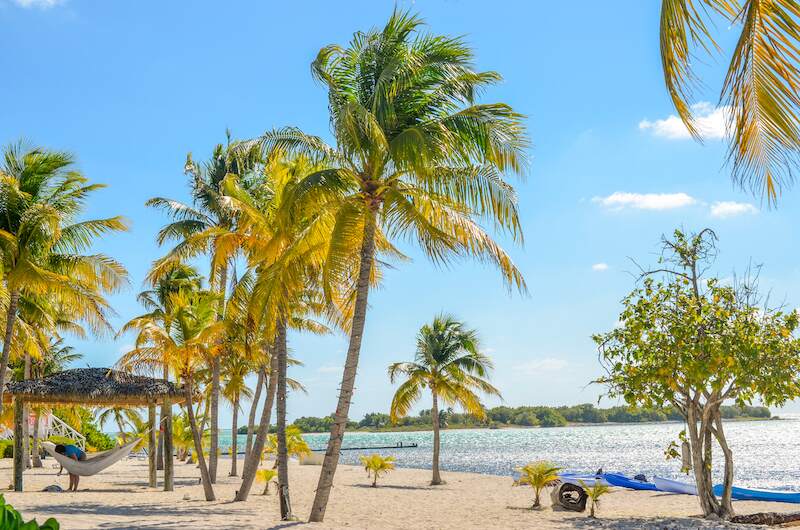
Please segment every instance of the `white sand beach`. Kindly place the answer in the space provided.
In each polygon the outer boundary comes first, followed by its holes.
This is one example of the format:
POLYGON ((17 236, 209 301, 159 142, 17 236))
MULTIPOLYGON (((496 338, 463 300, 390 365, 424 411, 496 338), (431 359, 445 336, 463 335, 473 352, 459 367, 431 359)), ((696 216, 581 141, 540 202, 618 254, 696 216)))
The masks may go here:
MULTIPOLYGON (((295 523, 292 528, 420 529, 505 528, 567 529, 572 528, 726 528, 721 524, 690 518, 700 512, 696 499, 689 496, 615 490, 603 498, 600 510, 601 523, 589 521, 586 515, 552 510, 546 497, 544 511, 531 511, 532 489, 511 486, 511 478, 465 473, 445 473, 446 486, 429 487, 430 472, 426 470, 398 469, 381 479, 378 488, 372 488, 362 468, 353 466, 340 466, 324 524, 295 523)), ((82 478, 78 493, 45 493, 40 490, 50 484, 68 485, 66 475, 57 478, 52 459, 45 460, 45 468, 25 472, 25 492, 6 492, 4 497, 28 519, 35 517, 41 522, 48 517, 56 517, 64 530, 103 529, 246 529, 291 527, 279 522, 277 495, 261 496, 263 486, 256 484, 247 503, 231 502, 240 479, 228 476, 230 461, 222 458, 219 481, 215 488, 219 501, 206 503, 198 481, 199 473, 195 465, 176 463, 175 492, 147 488, 147 461, 131 457, 96 476, 82 478)), ((290 469, 293 509, 301 521, 307 518, 320 467, 300 466, 293 462, 290 469)), ((737 514, 767 511, 797 511, 796 505, 736 501, 737 514)), ((11 477, 11 459, 2 459, 0 463, 0 476, 11 477)))

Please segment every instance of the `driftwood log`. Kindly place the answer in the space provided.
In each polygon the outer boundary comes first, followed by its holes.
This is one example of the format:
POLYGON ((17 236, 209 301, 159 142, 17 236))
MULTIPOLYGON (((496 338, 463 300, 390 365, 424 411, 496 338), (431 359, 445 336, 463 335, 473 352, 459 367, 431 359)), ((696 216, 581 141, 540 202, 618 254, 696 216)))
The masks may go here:
POLYGON ((779 525, 795 522, 800 522, 800 512, 781 513, 769 512, 759 513, 735 516, 731 520, 731 522, 742 524, 766 525, 770 526, 779 525))
POLYGON ((564 483, 552 489, 551 496, 552 506, 559 506, 567 510, 572 511, 581 512, 585 511, 588 497, 587 493, 579 486, 568 483, 564 483))

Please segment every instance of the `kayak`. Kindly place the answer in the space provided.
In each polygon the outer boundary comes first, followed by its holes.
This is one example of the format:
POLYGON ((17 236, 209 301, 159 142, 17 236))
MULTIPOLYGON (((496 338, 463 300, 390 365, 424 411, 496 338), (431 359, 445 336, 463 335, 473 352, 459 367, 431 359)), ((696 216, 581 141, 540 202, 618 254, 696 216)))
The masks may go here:
POLYGON ((563 482, 581 486, 585 485, 591 487, 599 484, 607 486, 611 486, 611 484, 601 475, 573 473, 559 473, 559 479, 563 482))
POLYGON ((653 483, 658 491, 681 494, 693 495, 697 495, 697 490, 696 485, 684 483, 656 476, 653 479, 653 483))
POLYGON ((604 473, 603 478, 613 486, 622 487, 635 490, 657 491, 657 487, 654 483, 630 478, 624 475, 616 473, 604 473))
MULTIPOLYGON (((779 502, 800 504, 800 493, 796 492, 792 492, 768 490, 743 488, 734 486, 732 489, 732 498, 736 500, 749 500, 758 501, 779 502)), ((723 485, 716 485, 713 490, 716 496, 722 496, 723 485)))

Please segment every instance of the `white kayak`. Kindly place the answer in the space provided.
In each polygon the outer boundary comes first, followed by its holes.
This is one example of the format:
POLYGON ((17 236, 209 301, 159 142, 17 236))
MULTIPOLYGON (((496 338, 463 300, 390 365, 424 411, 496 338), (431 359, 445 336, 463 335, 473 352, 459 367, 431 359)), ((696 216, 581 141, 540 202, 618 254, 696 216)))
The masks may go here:
POLYGON ((697 495, 697 489, 695 484, 684 483, 656 476, 652 479, 658 491, 680 494, 697 495))

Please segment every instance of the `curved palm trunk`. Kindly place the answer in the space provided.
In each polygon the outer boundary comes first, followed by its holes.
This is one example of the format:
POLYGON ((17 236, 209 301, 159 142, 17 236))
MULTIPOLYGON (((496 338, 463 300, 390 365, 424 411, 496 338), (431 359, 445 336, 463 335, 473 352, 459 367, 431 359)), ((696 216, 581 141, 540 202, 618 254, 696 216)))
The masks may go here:
MULTIPOLYGON (((209 470, 212 483, 216 483, 218 462, 219 428, 218 420, 219 412, 220 372, 220 359, 216 355, 212 360, 211 390, 210 403, 210 443, 209 470)), ((219 321, 224 319, 224 312, 227 282, 227 266, 223 266, 220 272, 219 287, 220 303, 217 317, 219 321)))
POLYGON ((246 457, 242 475, 242 483, 240 488, 236 494, 235 501, 246 501, 254 480, 267 437, 269 427, 271 411, 276 393, 277 381, 277 356, 273 355, 271 361, 269 379, 267 391, 258 429, 250 454, 246 457))
POLYGON ((359 271, 356 287, 356 296, 349 343, 340 388, 340 392, 324 460, 309 520, 313 522, 323 522, 339 458, 353 393, 367 309, 369 285, 375 249, 376 220, 373 213, 366 221, 360 255, 359 271))
POLYGON ((9 358, 12 342, 13 333, 17 312, 18 305, 20 294, 19 290, 15 290, 10 293, 9 303, 7 313, 6 324, 2 354, 2 359, 0 359, 0 413, 3 409, 3 397, 5 386, 5 379, 8 366, 9 358))
POLYGON ((260 399, 261 393, 265 380, 265 375, 266 369, 262 364, 258 371, 257 382, 249 414, 247 428, 247 434, 245 450, 245 460, 249 457, 252 447, 257 409, 260 399))
POLYGON ((438 401, 438 396, 435 390, 432 393, 432 408, 431 412, 432 416, 433 432, 434 439, 433 442, 432 478, 431 485, 440 485, 443 483, 441 479, 439 468, 440 444, 440 423, 438 401))
POLYGON ((202 449, 202 440, 192 405, 193 388, 191 375, 186 378, 186 388, 187 410, 193 438, 194 445, 194 449, 197 455, 198 464, 200 468, 201 476, 205 497, 207 501, 215 501, 215 495, 210 478, 209 472, 202 449))
POLYGON ((238 474, 237 466, 238 452, 238 432, 237 434, 238 425, 239 394, 236 393, 233 403, 232 426, 231 458, 231 470, 228 476, 237 476, 238 474))
POLYGON ((277 325, 276 352, 278 365, 277 382, 276 428, 277 446, 278 483, 279 501, 281 516, 281 520, 285 521, 293 519, 289 490, 288 461, 288 454, 286 436, 287 362, 287 343, 285 322, 281 321, 277 325))
POLYGON ((220 362, 219 358, 215 356, 212 360, 212 372, 210 404, 210 443, 209 466, 209 474, 212 483, 216 483, 216 479, 218 460, 219 428, 218 421, 220 382, 220 362))

